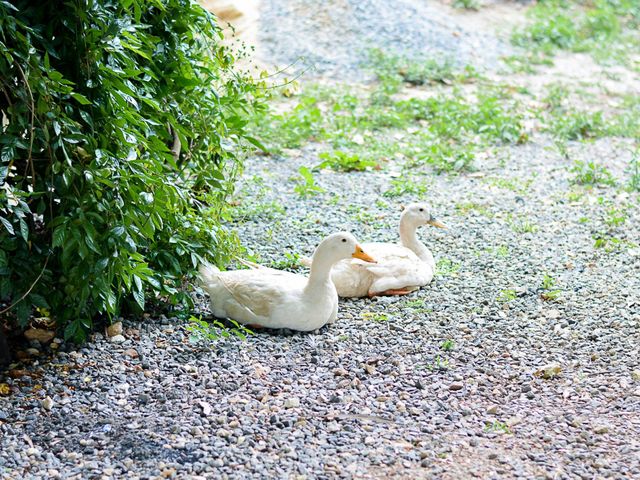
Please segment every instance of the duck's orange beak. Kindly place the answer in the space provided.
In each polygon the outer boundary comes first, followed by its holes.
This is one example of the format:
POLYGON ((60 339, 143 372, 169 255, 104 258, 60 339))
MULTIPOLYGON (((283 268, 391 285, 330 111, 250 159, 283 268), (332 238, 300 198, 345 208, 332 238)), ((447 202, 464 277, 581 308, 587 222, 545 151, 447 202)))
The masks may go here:
POLYGON ((428 222, 429 225, 439 228, 445 229, 447 228, 445 224, 444 224, 434 217, 431 217, 431 218, 428 222))
POLYGON ((377 263, 371 256, 364 252, 364 251, 360 245, 356 245, 356 249, 354 253, 352 255, 353 258, 355 258, 368 262, 373 263, 377 263))

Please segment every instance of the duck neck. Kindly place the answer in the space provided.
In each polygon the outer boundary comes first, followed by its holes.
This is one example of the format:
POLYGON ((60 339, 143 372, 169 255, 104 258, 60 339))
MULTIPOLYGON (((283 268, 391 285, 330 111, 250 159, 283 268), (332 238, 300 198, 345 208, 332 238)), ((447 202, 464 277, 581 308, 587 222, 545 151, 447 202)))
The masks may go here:
POLYGON ((304 291, 307 293, 316 289, 325 287, 327 285, 331 284, 331 270, 333 263, 320 252, 320 253, 316 251, 313 256, 308 283, 304 291))
POLYGON ((421 242, 417 239, 417 226, 401 219, 399 231, 400 231, 400 240, 402 245, 411 250, 423 261, 431 265, 435 265, 435 261, 433 256, 429 249, 421 242))

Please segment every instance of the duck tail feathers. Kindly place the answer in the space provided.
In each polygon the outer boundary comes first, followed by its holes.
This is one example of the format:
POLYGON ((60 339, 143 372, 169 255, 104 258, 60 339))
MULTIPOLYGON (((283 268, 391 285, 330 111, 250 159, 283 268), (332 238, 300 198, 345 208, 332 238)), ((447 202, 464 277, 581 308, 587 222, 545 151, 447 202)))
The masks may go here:
POLYGON ((199 267, 199 277, 200 281, 203 285, 208 283, 221 271, 216 266, 207 262, 203 262, 199 267))

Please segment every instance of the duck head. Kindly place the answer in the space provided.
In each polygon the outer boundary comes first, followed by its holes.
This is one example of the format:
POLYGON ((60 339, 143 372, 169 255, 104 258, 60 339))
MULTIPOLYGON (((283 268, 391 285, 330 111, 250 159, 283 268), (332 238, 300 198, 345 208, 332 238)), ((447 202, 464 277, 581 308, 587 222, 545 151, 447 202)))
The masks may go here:
POLYGON ((424 225, 430 225, 439 228, 446 228, 446 226, 435 217, 431 212, 429 206, 424 203, 414 203, 405 207, 402 213, 401 219, 401 223, 406 223, 416 227, 424 225))

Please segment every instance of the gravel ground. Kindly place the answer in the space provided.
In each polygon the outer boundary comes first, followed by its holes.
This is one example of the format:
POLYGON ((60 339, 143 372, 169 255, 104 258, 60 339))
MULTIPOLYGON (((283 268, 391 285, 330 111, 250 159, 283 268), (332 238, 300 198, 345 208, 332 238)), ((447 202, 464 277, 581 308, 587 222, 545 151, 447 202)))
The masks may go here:
POLYGON ((499 58, 512 52, 510 45, 493 35, 480 33, 462 25, 456 18, 434 3, 421 0, 345 0, 326 2, 303 0, 262 0, 260 27, 258 35, 258 54, 268 62, 282 67, 296 63, 289 71, 298 72, 309 69, 307 76, 316 74, 340 80, 361 80, 369 77, 362 65, 367 63, 369 50, 375 48, 411 56, 421 55, 438 58, 446 58, 463 65, 472 63, 479 68, 494 68, 498 63, 499 58))
MULTIPOLYGON (((312 144, 278 158, 250 158, 238 199, 244 216, 236 225, 243 242, 265 263, 286 261, 285 253, 309 254, 324 234, 346 228, 363 240, 395 240, 400 204, 421 199, 431 202, 435 214, 450 226, 447 231, 424 228, 420 234, 440 262, 441 271, 432 284, 406 297, 342 301, 337 322, 314 333, 260 332, 243 341, 231 337, 210 345, 190 343, 182 319, 148 317, 145 322, 125 321, 124 336, 114 343, 98 332, 82 349, 56 342, 57 350, 35 344, 40 359, 15 366, 0 379, 11 387, 9 396, 0 396, 0 478, 386 478, 538 478, 547 479, 640 478, 640 249, 628 243, 640 240, 639 195, 608 186, 572 195, 570 162, 555 153, 546 137, 535 137, 525 146, 497 148, 477 164, 478 172, 456 176, 435 176, 427 170, 415 170, 414 181, 428 188, 424 195, 383 196, 397 175, 393 170, 345 174, 323 171, 315 179, 326 192, 303 199, 294 190, 297 167, 316 165, 321 145, 312 144), (544 301, 540 287, 545 272, 555 277, 560 294, 558 301, 544 301), (622 242, 609 248, 595 249, 593 235, 604 231, 622 242), (612 208, 624 209, 628 218, 622 225, 605 225, 612 208), (515 298, 499 300, 509 289, 515 298)), ((630 158, 624 142, 607 139, 588 145, 568 144, 572 159, 605 160, 620 179, 630 158)), ((200 309, 206 314, 206 298, 199 296, 200 309)))

